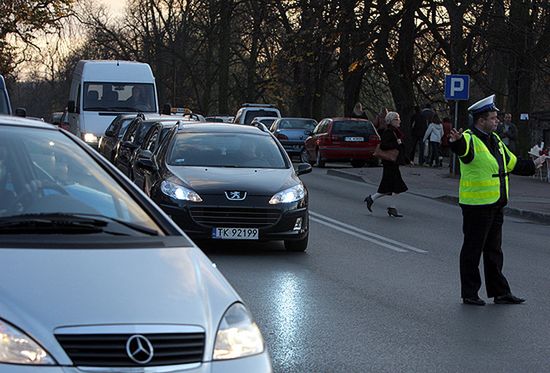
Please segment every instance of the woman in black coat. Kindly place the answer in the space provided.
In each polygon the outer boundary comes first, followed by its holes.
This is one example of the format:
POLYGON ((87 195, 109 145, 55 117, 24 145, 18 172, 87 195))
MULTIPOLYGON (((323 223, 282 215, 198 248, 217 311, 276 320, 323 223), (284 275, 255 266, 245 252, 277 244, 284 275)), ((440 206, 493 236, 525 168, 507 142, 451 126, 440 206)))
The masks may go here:
POLYGON ((399 152, 396 162, 390 161, 382 160, 383 170, 383 175, 377 193, 367 196, 365 200, 368 210, 372 212, 372 205, 376 199, 386 196, 394 196, 392 203, 387 209, 388 215, 392 217, 402 217, 403 215, 399 214, 394 204, 397 195, 408 190, 408 189, 401 176, 399 168, 399 164, 409 164, 410 162, 405 153, 403 138, 403 134, 400 130, 400 118, 398 113, 389 111, 385 118, 386 128, 382 133, 381 137, 380 150, 386 150, 397 149, 399 152))

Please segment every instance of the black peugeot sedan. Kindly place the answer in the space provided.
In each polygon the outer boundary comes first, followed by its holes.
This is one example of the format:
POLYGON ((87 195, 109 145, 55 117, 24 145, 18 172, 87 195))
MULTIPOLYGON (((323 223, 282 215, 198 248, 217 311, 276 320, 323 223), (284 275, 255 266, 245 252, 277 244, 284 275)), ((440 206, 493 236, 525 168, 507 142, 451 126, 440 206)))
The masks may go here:
POLYGON ((269 131, 250 126, 214 123, 183 124, 170 133, 157 152, 146 158, 144 153, 138 163, 145 171, 146 185, 150 186, 146 193, 190 236, 199 239, 228 240, 255 240, 262 241, 283 240, 286 249, 290 251, 303 251, 307 249, 309 228, 308 209, 308 191, 297 175, 311 172, 311 166, 305 163, 299 164, 295 168, 281 145, 269 131))

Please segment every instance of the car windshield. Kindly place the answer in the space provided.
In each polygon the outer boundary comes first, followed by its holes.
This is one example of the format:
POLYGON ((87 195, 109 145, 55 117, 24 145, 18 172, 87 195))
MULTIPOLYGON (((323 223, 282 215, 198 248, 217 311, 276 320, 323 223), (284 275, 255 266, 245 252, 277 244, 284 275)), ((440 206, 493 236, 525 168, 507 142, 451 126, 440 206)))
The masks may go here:
POLYGON ((140 226, 161 234, 161 230, 153 220, 107 172, 81 148, 67 136, 57 131, 7 126, 0 126, 0 225, 15 219, 19 221, 29 216, 87 216, 119 221, 123 224, 140 226))
POLYGON ((124 112, 156 112, 155 96, 155 92, 153 84, 134 83, 95 83, 89 82, 84 84, 83 98, 84 96, 83 107, 84 111, 101 111, 124 112))
POLYGON ((333 121, 332 132, 333 134, 344 135, 353 135, 368 136, 376 134, 373 124, 369 121, 363 121, 358 120, 354 121, 333 121))
POLYGON ((282 119, 279 124, 278 127, 280 129, 304 129, 313 130, 317 124, 317 122, 313 119, 282 119))
POLYGON ((175 166, 199 166, 222 167, 253 168, 289 168, 281 151, 271 136, 236 133, 195 133, 189 132, 178 134, 172 144, 168 164, 175 166))
POLYGON ((129 125, 132 121, 135 118, 126 118, 128 119, 123 119, 121 122, 120 129, 118 134, 118 138, 121 139, 123 137, 127 130, 129 125))
POLYGON ((253 120, 254 118, 259 117, 272 117, 277 118, 278 116, 276 111, 272 110, 265 110, 259 109, 257 110, 251 110, 247 111, 245 117, 244 124, 250 124, 253 120))
POLYGON ((8 97, 7 97, 5 92, 0 85, 0 114, 9 114, 8 103, 8 97))

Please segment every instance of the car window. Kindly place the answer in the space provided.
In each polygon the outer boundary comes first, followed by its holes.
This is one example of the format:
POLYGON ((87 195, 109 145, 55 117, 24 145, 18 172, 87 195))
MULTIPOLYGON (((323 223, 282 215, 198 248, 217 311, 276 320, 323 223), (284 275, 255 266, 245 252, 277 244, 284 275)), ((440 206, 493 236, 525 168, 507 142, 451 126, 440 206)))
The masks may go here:
POLYGON ((245 134, 241 133, 179 133, 172 143, 167 164, 177 166, 195 166, 261 168, 288 168, 287 163, 275 141, 271 136, 245 134))
POLYGON ((0 202, 0 217, 13 216, 24 214, 40 214, 63 213, 99 215, 145 226, 161 232, 159 228, 149 216, 106 171, 81 148, 66 136, 56 131, 4 126, 0 138, 0 202))
POLYGON ((272 110, 263 110, 259 109, 261 110, 248 110, 245 115, 244 124, 250 124, 253 120, 254 118, 259 117, 275 117, 275 118, 279 117, 276 111, 272 110))
POLYGON ((158 139, 159 135, 159 130, 160 129, 156 128, 150 133, 148 138, 144 144, 144 149, 151 151, 154 151, 155 149, 155 145, 158 139))
POLYGON ((129 118, 127 119, 123 119, 121 122, 120 129, 118 134, 118 138, 121 139, 124 135, 126 132, 128 128, 130 123, 132 122, 133 118, 129 118))
POLYGON ((83 109, 86 111, 96 111, 101 110, 116 111, 152 112, 156 111, 154 84, 136 83, 124 83, 86 82, 84 85, 84 100, 83 109))
POLYGON ((280 129, 304 129, 311 130, 315 128, 316 124, 317 124, 315 120, 311 119, 284 119, 280 121, 279 126, 280 129))
POLYGON ((345 135, 355 135, 368 136, 376 134, 373 124, 369 121, 334 121, 332 128, 332 134, 345 135))

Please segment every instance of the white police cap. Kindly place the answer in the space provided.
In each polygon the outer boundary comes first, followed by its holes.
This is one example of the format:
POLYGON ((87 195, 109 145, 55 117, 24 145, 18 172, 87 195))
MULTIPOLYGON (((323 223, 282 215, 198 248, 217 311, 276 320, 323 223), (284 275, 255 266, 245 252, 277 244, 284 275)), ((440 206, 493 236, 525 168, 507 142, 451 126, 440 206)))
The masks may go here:
POLYGON ((495 96, 494 94, 492 95, 487 97, 481 100, 480 100, 469 107, 468 110, 472 114, 477 114, 486 112, 490 112, 494 111, 498 112, 499 110, 495 105, 494 100, 495 96))

